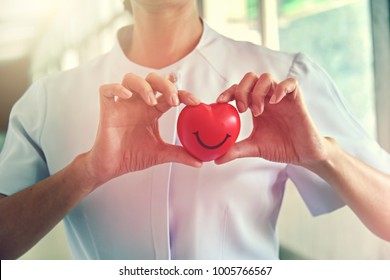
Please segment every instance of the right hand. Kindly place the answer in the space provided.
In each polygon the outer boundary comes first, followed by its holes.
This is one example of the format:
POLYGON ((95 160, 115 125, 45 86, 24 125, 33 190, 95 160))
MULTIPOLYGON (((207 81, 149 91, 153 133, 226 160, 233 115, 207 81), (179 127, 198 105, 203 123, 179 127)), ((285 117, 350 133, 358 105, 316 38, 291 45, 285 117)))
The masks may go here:
POLYGON ((86 154, 87 168, 89 175, 101 184, 111 179, 126 173, 144 169, 159 164, 169 162, 177 162, 195 167, 200 167, 201 163, 185 151, 182 147, 165 143, 160 136, 158 125, 158 119, 173 106, 177 106, 181 103, 188 105, 197 105, 201 102, 195 97, 186 91, 177 90, 174 84, 168 79, 151 72, 145 79, 133 74, 126 74, 121 84, 108 84, 100 87, 100 119, 97 136, 93 148, 86 154), (156 92, 160 92, 161 96, 156 97, 156 92))

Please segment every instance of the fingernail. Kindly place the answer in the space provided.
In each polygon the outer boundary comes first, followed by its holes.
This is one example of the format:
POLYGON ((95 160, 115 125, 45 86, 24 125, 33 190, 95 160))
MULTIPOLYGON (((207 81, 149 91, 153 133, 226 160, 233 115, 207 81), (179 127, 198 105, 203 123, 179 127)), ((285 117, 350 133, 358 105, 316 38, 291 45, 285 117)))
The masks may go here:
POLYGON ((180 101, 177 94, 172 94, 171 97, 171 101, 172 105, 177 106, 180 104, 180 101))
POLYGON ((176 83, 178 79, 177 80, 177 76, 176 73, 172 72, 170 72, 168 76, 168 80, 173 83, 176 83))
POLYGON ((228 102, 227 101, 227 99, 225 95, 221 95, 217 98, 217 102, 220 103, 228 102))
POLYGON ((253 115, 256 117, 260 115, 261 113, 260 107, 256 105, 253 105, 252 110, 253 115))
POLYGON ((128 91, 130 90, 124 89, 122 91, 125 97, 130 98, 132 96, 132 92, 128 91))
POLYGON ((148 103, 151 105, 156 105, 157 103, 156 96, 155 98, 154 92, 153 94, 152 92, 148 94, 148 103))
POLYGON ((241 101, 237 101, 237 105, 238 109, 240 112, 244 112, 246 109, 245 104, 241 101))
POLYGON ((270 100, 269 103, 271 104, 275 104, 276 103, 276 99, 277 99, 276 95, 273 95, 270 100))

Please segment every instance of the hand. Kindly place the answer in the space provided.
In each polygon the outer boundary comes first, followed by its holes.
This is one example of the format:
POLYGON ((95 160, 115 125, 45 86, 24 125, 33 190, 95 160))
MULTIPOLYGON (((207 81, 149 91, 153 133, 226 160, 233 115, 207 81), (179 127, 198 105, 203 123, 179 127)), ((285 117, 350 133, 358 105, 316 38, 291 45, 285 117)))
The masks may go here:
POLYGON ((246 139, 237 143, 224 155, 215 161, 218 165, 232 160, 236 158, 247 157, 261 157, 268 160, 276 162, 291 163, 304 166, 308 166, 325 159, 327 155, 327 140, 319 134, 310 117, 304 104, 300 88, 296 80, 292 78, 287 79, 278 84, 269 74, 264 74, 259 77, 253 73, 247 73, 238 85, 234 85, 221 94, 218 98, 216 102, 228 102, 234 100, 240 113, 244 112, 249 108, 252 112, 253 126, 253 130, 250 136, 246 139))
POLYGON ((86 157, 90 176, 96 178, 101 183, 126 173, 144 169, 159 164, 167 162, 177 162, 196 167, 202 165, 199 161, 191 156, 181 147, 165 143, 160 136, 158 125, 158 120, 166 111, 182 102, 187 105, 197 105, 201 102, 188 92, 178 91, 171 81, 152 72, 144 79, 133 74, 127 74, 121 84, 111 84, 103 85, 100 89, 100 121, 96 140, 92 149, 88 152, 86 157), (157 91, 162 95, 156 96, 157 91))

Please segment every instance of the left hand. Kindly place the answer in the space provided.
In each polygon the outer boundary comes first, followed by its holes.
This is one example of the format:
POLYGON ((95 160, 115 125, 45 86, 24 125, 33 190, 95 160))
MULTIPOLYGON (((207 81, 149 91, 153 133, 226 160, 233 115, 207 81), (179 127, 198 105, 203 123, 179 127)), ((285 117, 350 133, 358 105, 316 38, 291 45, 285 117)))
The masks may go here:
POLYGON ((247 157, 261 157, 267 160, 277 162, 290 163, 308 167, 327 158, 327 139, 320 135, 310 117, 304 103, 300 88, 297 81, 293 78, 289 78, 279 83, 274 80, 270 74, 263 74, 259 77, 253 73, 247 73, 238 85, 234 85, 225 91, 218 97, 217 102, 222 103, 234 100, 240 113, 245 112, 248 108, 252 111, 253 127, 253 131, 249 137, 237 143, 224 155, 215 161, 218 165, 238 158, 247 157))

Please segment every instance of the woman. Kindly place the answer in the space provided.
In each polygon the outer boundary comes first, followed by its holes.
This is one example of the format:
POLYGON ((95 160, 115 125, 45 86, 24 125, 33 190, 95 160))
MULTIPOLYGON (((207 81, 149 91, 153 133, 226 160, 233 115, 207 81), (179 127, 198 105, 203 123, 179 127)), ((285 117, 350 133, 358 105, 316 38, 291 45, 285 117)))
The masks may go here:
POLYGON ((390 195, 390 157, 362 131, 339 100, 337 91, 325 73, 304 55, 276 52, 244 42, 235 42, 218 34, 199 18, 195 0, 131 0, 134 25, 119 30, 117 44, 111 52, 79 68, 43 79, 35 83, 13 109, 7 138, 0 162, 0 214, 1 231, 0 236, 1 258, 16 258, 29 249, 64 217, 70 245, 75 258, 107 259, 278 259, 278 246, 275 226, 282 200, 285 182, 289 178, 293 180, 313 215, 323 214, 348 204, 372 232, 390 241, 390 195), (239 141, 228 152, 213 163, 202 163, 188 153, 179 145, 176 135, 176 120, 182 105, 198 105, 201 101, 206 103, 234 101, 241 116, 242 127, 239 141))

